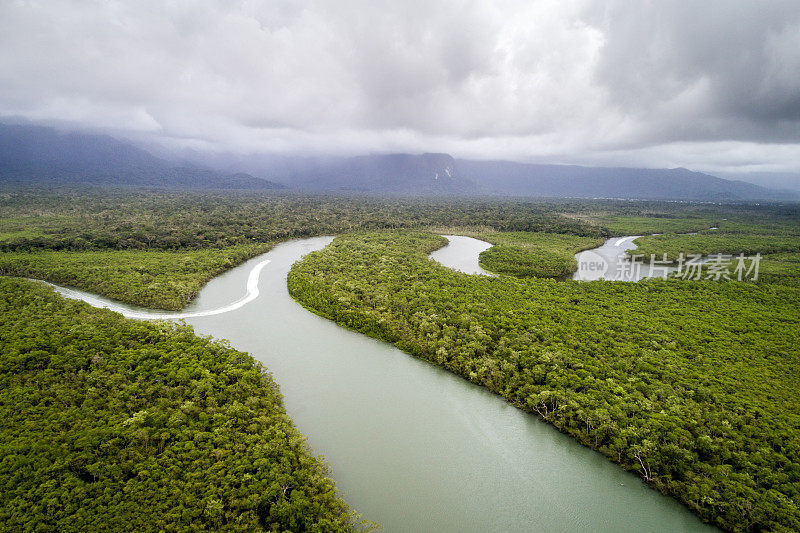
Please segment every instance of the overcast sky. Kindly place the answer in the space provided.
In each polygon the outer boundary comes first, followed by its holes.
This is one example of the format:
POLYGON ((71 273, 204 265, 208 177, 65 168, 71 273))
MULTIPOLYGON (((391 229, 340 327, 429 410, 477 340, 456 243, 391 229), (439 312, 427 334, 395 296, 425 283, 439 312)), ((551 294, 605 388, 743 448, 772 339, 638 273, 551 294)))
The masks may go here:
POLYGON ((385 151, 440 151, 463 157, 638 166, 682 166, 705 171, 800 171, 800 1, 676 0, 541 0, 444 1, 430 0, 299 0, 251 2, 0 0, 0 117, 23 117, 39 123, 77 126, 154 139, 174 145, 237 151, 315 151, 345 153, 385 151))

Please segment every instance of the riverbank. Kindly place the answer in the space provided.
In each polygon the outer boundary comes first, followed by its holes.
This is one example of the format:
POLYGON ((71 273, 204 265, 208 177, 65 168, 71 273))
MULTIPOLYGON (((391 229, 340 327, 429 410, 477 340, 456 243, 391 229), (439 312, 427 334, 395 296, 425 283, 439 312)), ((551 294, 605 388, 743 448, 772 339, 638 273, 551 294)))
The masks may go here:
POLYGON ((223 315, 187 318, 197 333, 229 339, 232 345, 247 351, 270 368, 281 388, 287 412, 308 437, 314 452, 324 454, 341 495, 354 508, 390 531, 484 531, 493 529, 524 531, 536 526, 551 531, 661 531, 666 523, 675 531, 696 531, 704 526, 677 503, 647 488, 633 475, 606 461, 603 457, 507 403, 484 388, 388 346, 308 312, 289 296, 285 276, 295 261, 313 250, 322 250, 332 238, 286 242, 209 282, 191 308, 196 311, 220 308, 242 292, 254 266, 268 258, 270 262, 259 275, 259 299, 223 315))
POLYGON ((246 261, 271 249, 274 243, 264 243, 218 248, 175 250, 121 250, 57 251, 49 250, 4 252, 0 253, 0 275, 33 278, 104 296, 128 304, 151 310, 180 311, 190 304, 205 284, 214 277, 246 261))
POLYGON ((336 493, 324 462, 315 457, 284 409, 282 397, 272 377, 251 356, 219 342, 196 336, 187 326, 127 320, 117 314, 61 298, 40 283, 0 277, 0 522, 4 530, 23 531, 174 530, 217 531, 235 526, 243 530, 354 531, 357 519, 336 493))
POLYGON ((787 502, 795 496, 796 474, 788 484, 775 484, 773 473, 796 461, 796 434, 791 428, 800 423, 797 415, 778 406, 798 401, 796 375, 789 370, 798 364, 795 346, 800 313, 798 293, 787 287, 705 281, 634 283, 568 283, 546 280, 461 275, 427 259, 440 238, 413 231, 340 237, 323 252, 309 256, 294 267, 289 278, 292 295, 341 324, 394 343, 399 348, 483 386, 640 475, 649 484, 677 498, 706 519, 733 531, 743 523, 760 523, 769 530, 798 522, 797 514, 787 502), (780 449, 773 448, 763 466, 753 461, 758 442, 780 440, 780 449), (777 515, 763 509, 781 509, 777 515))

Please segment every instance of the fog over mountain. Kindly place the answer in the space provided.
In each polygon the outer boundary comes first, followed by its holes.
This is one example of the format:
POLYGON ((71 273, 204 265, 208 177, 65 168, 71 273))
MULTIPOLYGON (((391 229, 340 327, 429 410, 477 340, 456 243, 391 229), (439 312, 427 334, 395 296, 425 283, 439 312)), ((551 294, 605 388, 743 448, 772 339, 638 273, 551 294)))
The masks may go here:
POLYGON ((682 168, 672 169, 618 168, 531 164, 503 161, 478 161, 454 158, 448 154, 426 153, 417 155, 407 154, 393 154, 352 157, 291 157, 241 158, 229 168, 244 168, 258 176, 267 176, 300 190, 329 191, 380 192, 415 194, 598 198, 659 199, 705 201, 786 200, 799 199, 800 194, 783 192, 735 180, 728 180, 682 168))
POLYGON ((512 196, 523 196, 536 190, 536 196, 559 197, 685 200, 706 201, 777 200, 799 199, 800 195, 786 193, 735 180, 728 180, 682 168, 669 169, 619 168, 529 164, 499 161, 471 161, 459 160, 458 165, 461 177, 470 180, 480 179, 483 191, 512 196))
POLYGON ((634 168, 688 168, 715 175, 722 171, 746 180, 749 173, 800 173, 800 2, 732 0, 645 2, 614 0, 468 2, 416 1, 393 2, 294 0, 267 2, 85 2, 57 0, 50 2, 0 2, 0 118, 108 134, 171 150, 193 149, 234 154, 299 154, 357 156, 373 153, 447 153, 456 158, 634 168))
POLYGON ((157 157, 129 143, 104 135, 69 132, 60 132, 44 127, 0 124, 0 184, 31 185, 102 185, 205 189, 276 189, 284 186, 242 173, 223 173, 195 165, 178 165, 157 157))
MULTIPOLYGON (((789 200, 791 195, 742 182, 727 180, 683 169, 612 168, 527 164, 504 161, 470 161, 439 153, 409 154, 377 154, 352 157, 266 156, 217 160, 217 166, 224 160, 226 168, 213 168, 214 164, 203 164, 199 153, 195 162, 167 161, 127 142, 103 135, 56 131, 45 127, 0 124, 0 184, 137 186, 202 189, 287 189, 308 192, 363 193, 452 196, 493 196, 666 199, 706 201, 789 200)), ((207 160, 216 159, 212 153, 207 160)))
POLYGON ((715 174, 719 177, 732 180, 741 180, 764 187, 774 189, 789 191, 796 194, 800 192, 800 172, 795 173, 781 172, 749 172, 745 173, 727 172, 722 171, 715 174))

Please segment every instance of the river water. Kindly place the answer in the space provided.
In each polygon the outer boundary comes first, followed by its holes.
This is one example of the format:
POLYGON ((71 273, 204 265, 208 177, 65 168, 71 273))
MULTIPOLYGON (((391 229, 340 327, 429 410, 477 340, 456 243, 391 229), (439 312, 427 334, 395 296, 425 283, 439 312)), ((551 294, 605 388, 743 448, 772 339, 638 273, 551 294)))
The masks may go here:
POLYGON ((658 257, 629 257, 625 251, 638 248, 633 241, 640 236, 625 236, 608 239, 601 247, 581 252, 574 256, 579 266, 571 279, 582 281, 607 280, 636 282, 646 278, 656 277, 665 278, 678 269, 673 264, 658 260, 658 257))
MULTIPOLYGON (((333 238, 322 237, 288 242, 212 280, 183 314, 205 313, 231 306, 226 312, 185 318, 199 333, 230 340, 232 347, 249 352, 271 370, 283 393, 287 411, 318 454, 325 455, 342 497, 366 518, 381 523, 389 532, 464 531, 606 531, 625 532, 710 530, 679 503, 646 487, 633 475, 478 386, 383 343, 342 328, 303 309, 288 294, 285 277, 292 264, 308 252, 325 247, 333 238), (258 296, 240 307, 229 305, 248 295, 248 278, 259 265, 258 296)), ((144 310, 95 298, 93 305, 102 304, 127 313, 147 314, 144 310)), ((71 297, 91 296, 79 291, 69 291, 71 297)))
POLYGON ((492 244, 476 239, 464 236, 448 235, 442 235, 448 239, 448 244, 431 253, 428 257, 450 268, 469 274, 478 274, 490 276, 496 275, 483 269, 479 265, 479 254, 484 251, 492 247, 492 244))

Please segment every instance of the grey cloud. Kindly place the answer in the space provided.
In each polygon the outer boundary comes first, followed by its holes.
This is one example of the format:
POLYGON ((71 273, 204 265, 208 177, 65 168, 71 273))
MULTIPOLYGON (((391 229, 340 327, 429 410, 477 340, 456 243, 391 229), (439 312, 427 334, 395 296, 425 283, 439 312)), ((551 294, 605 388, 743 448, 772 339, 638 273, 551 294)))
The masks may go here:
POLYGON ((617 0, 589 9, 587 19, 605 35, 606 40, 595 72, 599 85, 605 88, 613 104, 622 112, 634 116, 643 126, 640 138, 633 142, 648 143, 682 140, 735 140, 797 143, 800 137, 800 6, 794 1, 755 2, 734 0, 699 2, 673 1, 629 3, 617 0))
POLYGON ((619 0, 506 0, 499 2, 458 1, 278 0, 266 3, 210 1, 189 3, 53 1, 0 2, 0 115, 126 132, 165 143, 241 151, 449 151, 462 156, 592 162, 717 165, 716 142, 736 142, 751 156, 780 157, 780 168, 800 168, 800 5, 795 1, 745 2, 740 0, 631 2, 619 0), (764 143, 783 143, 788 148, 779 150, 764 143))

